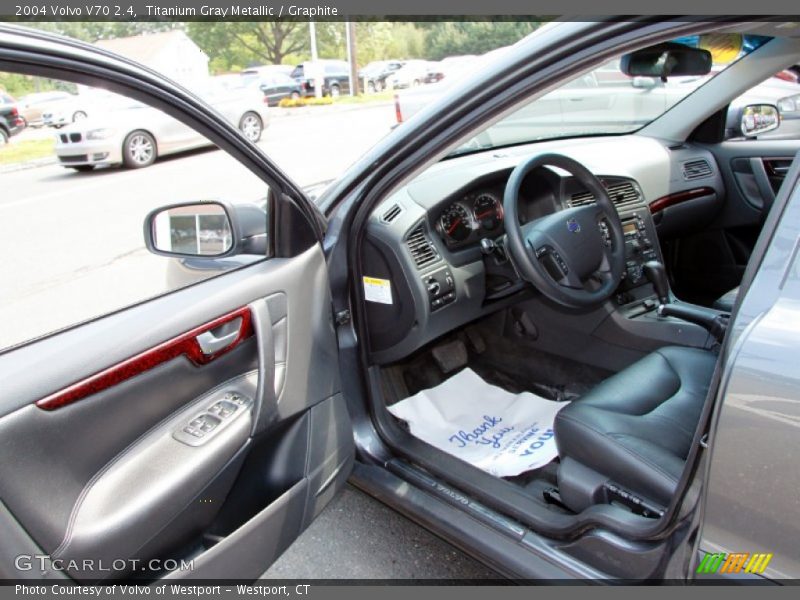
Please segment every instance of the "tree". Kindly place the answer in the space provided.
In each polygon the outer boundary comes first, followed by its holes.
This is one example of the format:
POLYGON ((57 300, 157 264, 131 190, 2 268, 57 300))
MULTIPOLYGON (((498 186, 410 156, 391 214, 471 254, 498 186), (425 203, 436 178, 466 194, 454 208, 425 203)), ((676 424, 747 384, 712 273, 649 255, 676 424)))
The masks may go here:
POLYGON ((496 21, 489 20, 474 22, 439 22, 425 23, 419 24, 426 32, 427 57, 436 60, 449 56, 469 54, 482 54, 496 48, 512 44, 534 31, 541 23, 537 21, 496 21))
POLYGON ((187 33, 211 58, 213 68, 224 70, 247 67, 252 64, 280 64, 291 55, 296 54, 308 47, 308 25, 302 22, 277 20, 265 22, 192 22, 187 24, 187 33))

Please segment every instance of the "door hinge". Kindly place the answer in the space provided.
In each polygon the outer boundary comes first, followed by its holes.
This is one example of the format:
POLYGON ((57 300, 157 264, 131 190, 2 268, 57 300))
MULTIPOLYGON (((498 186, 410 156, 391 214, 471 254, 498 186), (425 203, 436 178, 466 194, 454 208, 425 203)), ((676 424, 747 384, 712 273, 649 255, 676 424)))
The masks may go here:
POLYGON ((335 313, 335 322, 337 326, 341 326, 346 324, 351 321, 351 312, 348 308, 335 313))
POLYGON ((708 433, 705 433, 701 438, 700 443, 699 441, 700 446, 704 449, 708 449, 708 433))

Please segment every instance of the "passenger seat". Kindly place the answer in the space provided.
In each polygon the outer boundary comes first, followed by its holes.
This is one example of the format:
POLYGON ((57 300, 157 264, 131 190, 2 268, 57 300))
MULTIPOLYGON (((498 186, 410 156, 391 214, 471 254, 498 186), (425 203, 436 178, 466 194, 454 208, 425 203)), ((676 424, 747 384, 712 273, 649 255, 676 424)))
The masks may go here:
POLYGON ((739 285, 727 292, 713 303, 712 307, 715 309, 727 312, 731 312, 736 301, 740 289, 739 285))

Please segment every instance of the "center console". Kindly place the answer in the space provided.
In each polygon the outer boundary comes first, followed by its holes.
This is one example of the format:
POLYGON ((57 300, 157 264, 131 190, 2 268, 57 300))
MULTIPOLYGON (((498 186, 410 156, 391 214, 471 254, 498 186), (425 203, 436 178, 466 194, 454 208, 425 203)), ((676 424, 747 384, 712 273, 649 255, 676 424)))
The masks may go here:
POLYGON ((655 240, 657 240, 655 228, 647 208, 642 208, 622 216, 622 226, 625 242, 626 271, 621 287, 621 291, 629 290, 640 286, 648 282, 642 269, 645 263, 652 260, 661 260, 655 240))

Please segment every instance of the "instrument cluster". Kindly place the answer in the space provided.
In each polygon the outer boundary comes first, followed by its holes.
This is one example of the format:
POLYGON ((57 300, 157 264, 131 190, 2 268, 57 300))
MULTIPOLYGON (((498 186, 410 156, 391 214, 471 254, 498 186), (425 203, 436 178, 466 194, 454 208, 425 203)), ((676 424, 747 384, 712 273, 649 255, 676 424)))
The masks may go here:
POLYGON ((485 237, 495 238, 503 233, 504 214, 501 196, 497 191, 480 190, 468 194, 447 206, 436 221, 436 229, 448 246, 460 246, 475 242, 485 237))

